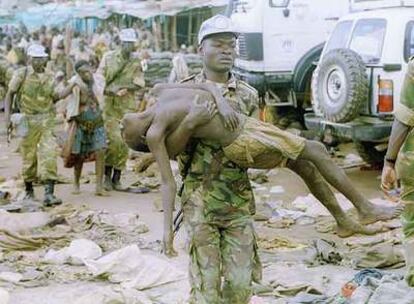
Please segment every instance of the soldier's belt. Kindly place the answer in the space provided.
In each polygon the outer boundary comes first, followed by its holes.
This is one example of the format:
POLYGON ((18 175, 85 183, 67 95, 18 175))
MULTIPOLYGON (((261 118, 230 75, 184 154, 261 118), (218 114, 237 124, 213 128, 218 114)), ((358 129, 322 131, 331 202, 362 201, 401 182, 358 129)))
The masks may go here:
POLYGON ((92 133, 96 128, 102 127, 104 126, 104 122, 102 117, 99 118, 95 120, 87 120, 77 119, 78 126, 83 130, 88 133, 92 133))

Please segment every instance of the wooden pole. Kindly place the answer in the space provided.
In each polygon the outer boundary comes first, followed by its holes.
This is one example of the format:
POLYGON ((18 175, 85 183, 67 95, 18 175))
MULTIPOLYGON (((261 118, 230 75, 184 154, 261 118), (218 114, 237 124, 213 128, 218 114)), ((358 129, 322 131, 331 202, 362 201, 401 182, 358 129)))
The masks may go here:
POLYGON ((177 51, 178 51, 177 32, 177 15, 173 16, 171 22, 172 20, 171 29, 171 47, 174 52, 177 51))
MULTIPOLYGON (((198 9, 196 23, 196 27, 195 29, 198 34, 198 32, 201 26, 202 22, 202 12, 199 10, 198 9)), ((197 49, 198 43, 197 39, 194 39, 193 43, 194 47, 196 47, 197 49)))
POLYGON ((192 11, 190 10, 188 18, 188 34, 187 44, 188 46, 192 45, 193 41, 193 20, 192 11))
POLYGON ((170 32, 169 25, 170 17, 165 16, 167 17, 164 18, 163 29, 163 38, 162 36, 163 42, 164 50, 169 50, 170 48, 170 32))
POLYGON ((160 46, 161 39, 161 35, 160 26, 157 19, 159 18, 155 17, 154 18, 152 25, 152 28, 154 40, 155 48, 156 52, 160 52, 161 50, 161 44, 160 46))

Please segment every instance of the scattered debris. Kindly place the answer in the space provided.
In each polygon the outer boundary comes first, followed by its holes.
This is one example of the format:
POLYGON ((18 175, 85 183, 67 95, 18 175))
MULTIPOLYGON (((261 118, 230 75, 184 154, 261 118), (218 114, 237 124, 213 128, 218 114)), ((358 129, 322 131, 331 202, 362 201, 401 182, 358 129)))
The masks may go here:
POLYGON ((0 280, 13 283, 17 283, 21 281, 23 277, 21 274, 12 272, 0 272, 0 280))
POLYGON ((84 265, 84 259, 96 259, 102 256, 102 249, 98 245, 93 242, 89 240, 83 239, 78 239, 71 242, 70 246, 57 251, 50 249, 45 256, 43 260, 47 263, 58 264, 63 264, 67 263, 73 265, 84 265))
POLYGON ((276 250, 284 250, 301 249, 306 247, 306 245, 300 244, 286 238, 278 237, 274 237, 270 239, 260 238, 259 237, 258 244, 259 248, 263 250, 269 250, 267 251, 276 250))

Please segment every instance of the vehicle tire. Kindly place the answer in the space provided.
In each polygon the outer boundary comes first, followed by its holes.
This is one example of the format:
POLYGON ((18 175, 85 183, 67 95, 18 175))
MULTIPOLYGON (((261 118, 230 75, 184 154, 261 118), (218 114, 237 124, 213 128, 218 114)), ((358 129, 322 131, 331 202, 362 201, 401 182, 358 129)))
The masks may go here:
POLYGON ((386 150, 382 151, 379 151, 375 148, 378 143, 370 142, 354 142, 357 151, 361 158, 367 163, 371 165, 376 166, 382 167, 384 161, 385 153, 386 155, 386 150))
POLYGON ((333 122, 342 123, 350 121, 357 117, 362 106, 368 98, 369 88, 365 65, 361 57, 354 51, 347 49, 336 49, 327 53, 319 64, 313 75, 312 84, 313 103, 316 113, 321 113, 324 118, 333 122))

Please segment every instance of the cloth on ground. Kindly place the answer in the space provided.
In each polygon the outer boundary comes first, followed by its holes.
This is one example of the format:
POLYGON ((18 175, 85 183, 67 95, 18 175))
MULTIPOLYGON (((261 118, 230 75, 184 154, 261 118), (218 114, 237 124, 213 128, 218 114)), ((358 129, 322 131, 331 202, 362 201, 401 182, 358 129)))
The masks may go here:
POLYGON ((6 211, 0 209, 0 230, 7 230, 14 233, 28 231, 34 228, 41 227, 47 225, 51 221, 51 217, 48 213, 44 212, 40 212, 24 213, 20 214, 16 213, 10 213, 6 211))
POLYGON ((136 245, 131 245, 111 253, 97 260, 84 260, 87 267, 92 274, 97 277, 107 277, 111 283, 121 283, 122 287, 130 288, 134 288, 142 290, 185 279, 185 275, 171 264, 164 260, 155 256, 143 255, 140 250, 136 245))
POLYGON ((84 239, 78 239, 71 242, 70 246, 57 251, 51 249, 45 254, 44 261, 47 263, 58 264, 62 264, 67 263, 73 265, 84 265, 84 259, 96 259, 102 256, 102 249, 92 241, 84 239))
POLYGON ((353 268, 359 269, 366 268, 391 268, 395 269, 403 267, 405 264, 404 256, 400 249, 395 247, 393 241, 389 241, 384 243, 379 244, 372 247, 363 247, 352 250, 349 255, 353 268))
POLYGON ((0 304, 9 304, 10 302, 10 295, 8 291, 2 288, 0 288, 0 304))

